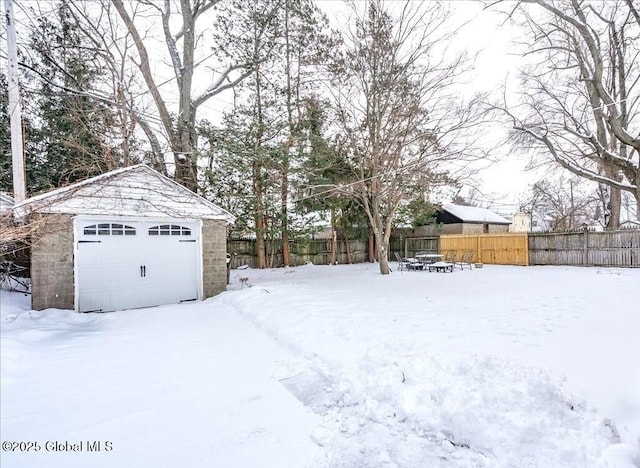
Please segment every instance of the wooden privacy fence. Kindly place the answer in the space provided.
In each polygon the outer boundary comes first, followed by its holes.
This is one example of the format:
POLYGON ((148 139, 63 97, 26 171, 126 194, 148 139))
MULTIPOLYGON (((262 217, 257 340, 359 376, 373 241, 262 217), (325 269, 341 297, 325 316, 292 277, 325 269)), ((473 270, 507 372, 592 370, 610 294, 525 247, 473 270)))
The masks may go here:
POLYGON ((427 236, 429 237, 409 238, 394 238, 390 239, 389 251, 391 260, 395 260, 392 255, 393 252, 397 252, 401 257, 414 257, 416 253, 420 252, 433 253, 438 253, 439 249, 439 236, 427 236))
POLYGON ((456 251, 458 260, 464 251, 469 250, 474 251, 473 262, 491 264, 514 265, 529 265, 529 261, 528 238, 527 233, 492 233, 488 234, 462 234, 440 235, 440 251, 444 253, 448 251, 456 251))
MULTIPOLYGON (((456 251, 458 260, 466 250, 474 251, 473 262, 492 264, 515 265, 558 265, 640 267, 640 230, 625 230, 599 232, 587 231, 540 233, 455 234, 416 238, 394 238, 390 240, 390 259, 394 260, 392 251, 404 257, 411 257, 420 252, 438 252, 456 251)), ((316 264, 329 264, 331 259, 331 241, 327 240, 291 241, 291 267, 309 262, 316 264)), ((228 240, 227 250, 231 255, 231 267, 235 268, 242 265, 257 266, 256 239, 228 240)), ((352 263, 367 262, 367 242, 363 240, 349 240, 352 263)), ((274 267, 282 265, 281 244, 277 242, 267 242, 267 266, 274 267)), ((341 264, 347 263, 347 241, 338 240, 337 262, 341 264)))
MULTIPOLYGON (((310 240, 308 241, 290 241, 290 248, 291 266, 297 266, 309 262, 321 265, 328 265, 331 260, 331 240, 310 240)), ((227 244, 227 251, 231 256, 231 268, 236 268, 243 265, 248 265, 253 268, 257 267, 257 252, 255 239, 228 239, 227 244)), ((280 241, 267 241, 266 250, 267 267, 278 267, 282 265, 282 250, 280 241)), ((348 240, 352 263, 362 263, 366 261, 367 255, 366 241, 358 240, 348 240)), ((337 263, 342 264, 348 263, 347 248, 347 241, 337 240, 337 263)))
POLYGON ((584 230, 573 232, 529 233, 530 265, 565 265, 600 266, 640 267, 640 230, 617 230, 598 232, 584 230))

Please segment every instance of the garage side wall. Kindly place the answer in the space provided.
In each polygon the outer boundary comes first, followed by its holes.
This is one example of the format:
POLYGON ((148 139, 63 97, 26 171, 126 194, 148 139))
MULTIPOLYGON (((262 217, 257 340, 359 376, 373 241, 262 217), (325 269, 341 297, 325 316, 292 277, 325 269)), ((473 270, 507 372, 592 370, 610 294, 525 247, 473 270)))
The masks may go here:
POLYGON ((204 297, 208 298, 226 290, 227 279, 226 266, 226 222, 221 220, 208 220, 204 219, 202 229, 203 263, 203 289, 204 297))
POLYGON ((74 246, 73 223, 70 215, 39 215, 35 220, 38 226, 32 243, 31 254, 32 308, 38 310, 49 308, 74 309, 74 271, 73 250, 74 246))

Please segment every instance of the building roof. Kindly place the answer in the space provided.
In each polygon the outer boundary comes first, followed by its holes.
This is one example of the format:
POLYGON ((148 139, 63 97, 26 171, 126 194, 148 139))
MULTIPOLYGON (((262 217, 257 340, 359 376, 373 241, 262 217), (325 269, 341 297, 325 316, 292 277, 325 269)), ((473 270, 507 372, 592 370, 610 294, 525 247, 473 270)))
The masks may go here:
POLYGON ((453 204, 443 204, 443 210, 458 218, 463 222, 478 223, 501 224, 510 224, 510 221, 495 213, 487 209, 478 207, 457 205, 453 204))
POLYGON ((630 220, 625 220, 620 222, 620 225, 623 226, 631 226, 631 227, 635 226, 640 227, 640 221, 632 220, 628 219, 630 220))
POLYGON ((29 198, 13 207, 14 212, 19 218, 31 212, 143 217, 211 219, 220 219, 232 224, 236 218, 228 212, 162 174, 143 164, 119 169, 29 198))
POLYGON ((0 192, 0 211, 3 211, 10 208, 15 205, 15 200, 8 194, 4 192, 0 192))

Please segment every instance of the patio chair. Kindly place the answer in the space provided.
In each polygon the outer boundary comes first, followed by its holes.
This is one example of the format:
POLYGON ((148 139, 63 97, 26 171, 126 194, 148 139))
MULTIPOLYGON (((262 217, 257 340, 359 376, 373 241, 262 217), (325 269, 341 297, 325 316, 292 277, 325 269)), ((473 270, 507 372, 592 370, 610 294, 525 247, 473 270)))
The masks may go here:
POLYGON ((406 260, 408 269, 416 271, 419 270, 424 270, 424 263, 419 260, 415 258, 407 258, 409 259, 404 259, 406 260))
POLYGON ((465 250, 460 260, 461 261, 456 262, 456 265, 460 267, 461 270, 464 269, 465 265, 469 267, 469 269, 472 269, 472 264, 473 260, 474 252, 473 250, 465 250))
POLYGON ((457 251, 453 250, 449 251, 447 251, 444 256, 444 262, 451 263, 455 264, 456 262, 457 255, 457 251))
POLYGON ((402 259, 398 253, 399 252, 394 252, 394 255, 398 264, 398 269, 399 271, 408 270, 410 265, 410 263, 402 259))

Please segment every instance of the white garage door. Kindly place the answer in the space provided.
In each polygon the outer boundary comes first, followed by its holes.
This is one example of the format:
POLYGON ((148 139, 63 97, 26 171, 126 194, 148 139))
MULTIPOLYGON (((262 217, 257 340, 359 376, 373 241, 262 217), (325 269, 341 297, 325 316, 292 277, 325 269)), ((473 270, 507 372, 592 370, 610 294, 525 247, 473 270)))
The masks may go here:
POLYGON ((191 301, 199 298, 201 278, 200 267, 201 263, 200 222, 166 221, 156 222, 140 221, 75 219, 75 239, 76 245, 75 258, 77 310, 81 312, 96 311, 109 311, 191 301))

